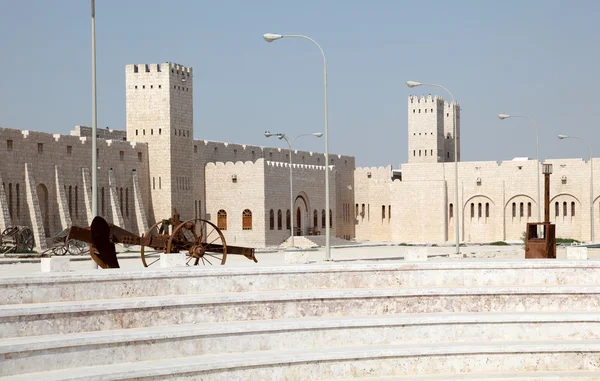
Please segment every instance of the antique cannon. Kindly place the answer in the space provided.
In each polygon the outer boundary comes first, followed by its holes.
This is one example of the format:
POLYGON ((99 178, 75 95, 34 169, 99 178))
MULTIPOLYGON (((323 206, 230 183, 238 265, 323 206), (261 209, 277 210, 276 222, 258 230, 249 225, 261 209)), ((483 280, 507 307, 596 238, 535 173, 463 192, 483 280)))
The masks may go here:
POLYGON ((13 226, 5 229, 0 236, 0 253, 13 253, 32 252, 34 245, 34 238, 32 230, 27 226, 13 226))
POLYGON ((171 253, 185 252, 188 265, 196 265, 200 263, 212 265, 211 260, 218 261, 224 266, 228 254, 242 255, 257 263, 254 248, 250 248, 235 246, 228 246, 220 229, 209 221, 201 219, 191 219, 183 222, 179 220, 179 215, 176 211, 173 217, 155 224, 141 237, 119 227, 108 223, 100 216, 95 217, 89 228, 73 226, 69 230, 68 238, 90 243, 90 255, 101 268, 118 268, 119 266, 116 254, 115 243, 141 246, 141 258, 144 266, 148 267, 158 262, 160 257, 154 258, 150 261, 151 255, 145 251, 148 246, 156 252, 171 253))
POLYGON ((52 255, 62 256, 65 255, 81 255, 86 254, 89 250, 89 246, 84 242, 70 238, 68 239, 69 228, 63 230, 58 233, 52 238, 53 242, 53 245, 41 253, 43 256, 52 255))

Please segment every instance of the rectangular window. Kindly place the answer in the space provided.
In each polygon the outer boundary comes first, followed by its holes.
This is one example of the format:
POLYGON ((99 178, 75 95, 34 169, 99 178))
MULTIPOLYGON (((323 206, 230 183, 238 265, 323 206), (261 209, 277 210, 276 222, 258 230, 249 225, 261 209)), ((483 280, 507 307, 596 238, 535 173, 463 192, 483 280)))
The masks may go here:
POLYGON ((124 161, 124 151, 120 151, 120 161, 124 161))
POLYGON ((38 154, 42 154, 43 152, 43 143, 38 143, 37 146, 38 154))
POLYGON ((9 152, 13 150, 13 140, 7 140, 7 151, 9 151, 9 152))
POLYGON ((67 146, 67 155, 71 156, 72 154, 72 146, 67 146))
POLYGON ((385 219, 385 205, 382 205, 382 220, 385 219))
POLYGON ((389 205, 388 208, 388 222, 391 218, 391 205, 389 205))

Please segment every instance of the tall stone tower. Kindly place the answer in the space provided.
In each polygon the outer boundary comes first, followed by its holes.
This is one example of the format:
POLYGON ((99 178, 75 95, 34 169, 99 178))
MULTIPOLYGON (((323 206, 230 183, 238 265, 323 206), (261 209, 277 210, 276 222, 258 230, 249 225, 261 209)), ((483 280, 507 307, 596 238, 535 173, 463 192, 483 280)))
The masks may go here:
MULTIPOLYGON (((428 95, 430 96, 408 96, 408 163, 421 163, 454 162, 454 140, 452 120, 454 108, 441 97, 428 95)), ((456 124, 457 137, 460 136, 460 106, 455 102, 457 115, 456 124)), ((460 143, 458 146, 458 159, 460 162, 460 143)))
MULTIPOLYGON (((192 176, 193 138, 193 80, 192 69, 173 63, 151 64, 126 65, 126 98, 127 140, 148 144, 148 158, 153 213, 156 221, 171 216, 175 207, 183 218, 193 218, 193 180, 192 176)), ((138 160, 147 160, 141 156, 138 160)))

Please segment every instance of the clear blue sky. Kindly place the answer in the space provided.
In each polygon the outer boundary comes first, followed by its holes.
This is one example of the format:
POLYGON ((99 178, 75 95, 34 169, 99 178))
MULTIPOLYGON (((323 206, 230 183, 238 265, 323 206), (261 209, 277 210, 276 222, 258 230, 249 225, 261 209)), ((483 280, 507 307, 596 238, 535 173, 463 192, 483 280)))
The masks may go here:
MULTIPOLYGON (((498 121, 496 113, 525 114, 536 120, 540 129, 540 154, 542 158, 587 157, 587 146, 577 140, 559 141, 555 135, 562 133, 586 137, 600 157, 599 76, 600 34, 597 23, 600 12, 600 1, 340 1, 211 1, 97 0, 98 126, 125 129, 125 99, 124 66, 129 63, 175 62, 194 67, 194 134, 196 138, 241 143, 278 146, 281 142, 263 138, 263 130, 286 132, 291 135, 323 130, 322 61, 317 47, 303 39, 282 40, 269 44, 261 38, 265 32, 309 35, 320 43, 328 57, 329 81, 330 152, 356 156, 357 166, 394 165, 407 161, 407 96, 411 94, 445 94, 434 88, 407 89, 405 80, 440 83, 452 91, 462 107, 462 160, 507 160, 517 156, 535 157, 535 134, 528 121, 521 119, 498 121)), ((86 0, 0 0, 0 126, 67 134, 76 125, 91 125, 91 47, 90 2, 86 0)), ((306 138, 296 142, 298 149, 324 151, 323 140, 306 138)))

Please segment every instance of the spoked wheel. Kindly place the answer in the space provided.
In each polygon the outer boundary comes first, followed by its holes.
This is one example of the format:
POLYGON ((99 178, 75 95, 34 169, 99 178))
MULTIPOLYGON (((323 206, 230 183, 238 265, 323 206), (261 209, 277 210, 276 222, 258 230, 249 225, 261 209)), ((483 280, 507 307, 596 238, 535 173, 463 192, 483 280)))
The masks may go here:
POLYGON ((148 229, 146 233, 142 238, 142 242, 140 251, 142 260, 144 267, 149 267, 158 263, 160 259, 160 252, 164 250, 164 248, 155 248, 155 253, 146 253, 146 248, 143 242, 147 239, 152 240, 152 237, 155 237, 159 235, 165 235, 165 233, 168 238, 168 232, 161 231, 163 224, 162 222, 158 222, 148 229))
POLYGON ((52 254, 55 255, 59 256, 63 256, 68 253, 69 247, 68 249, 68 244, 62 243, 51 248, 52 254))
POLYGON ((26 228, 22 230, 21 235, 21 242, 22 250, 27 252, 31 252, 33 250, 34 246, 34 238, 32 230, 28 228, 26 228))
POLYGON ((201 262, 205 265, 211 265, 216 264, 220 261, 221 266, 225 264, 227 255, 226 242, 224 236, 219 228, 209 221, 201 219, 191 219, 182 223, 175 228, 167 244, 166 253, 186 252, 187 257, 186 261, 187 265, 197 265, 201 262))

